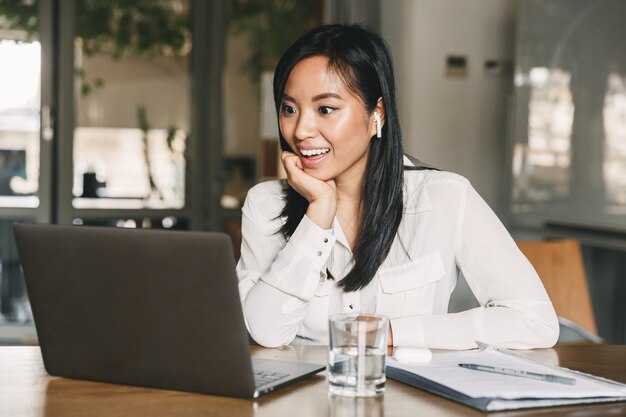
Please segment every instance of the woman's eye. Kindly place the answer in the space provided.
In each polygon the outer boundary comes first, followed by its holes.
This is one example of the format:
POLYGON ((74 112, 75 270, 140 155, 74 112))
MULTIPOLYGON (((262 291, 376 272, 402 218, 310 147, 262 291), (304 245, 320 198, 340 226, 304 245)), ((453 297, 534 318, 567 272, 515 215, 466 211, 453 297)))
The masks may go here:
POLYGON ((281 107, 281 112, 285 114, 290 115, 295 113, 295 109, 292 106, 284 104, 281 107))
POLYGON ((319 113, 325 115, 327 115, 331 113, 336 110, 336 108, 328 106, 321 106, 319 109, 319 113))

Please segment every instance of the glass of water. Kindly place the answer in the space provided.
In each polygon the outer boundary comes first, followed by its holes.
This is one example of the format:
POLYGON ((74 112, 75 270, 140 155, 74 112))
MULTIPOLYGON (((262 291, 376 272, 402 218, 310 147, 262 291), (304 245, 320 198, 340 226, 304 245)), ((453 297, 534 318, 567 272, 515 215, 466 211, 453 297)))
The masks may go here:
POLYGON ((329 317, 329 344, 328 373, 329 390, 331 394, 354 397, 367 397, 379 395, 384 392, 385 378, 385 363, 387 344, 388 320, 384 317, 373 315, 340 314, 329 317))

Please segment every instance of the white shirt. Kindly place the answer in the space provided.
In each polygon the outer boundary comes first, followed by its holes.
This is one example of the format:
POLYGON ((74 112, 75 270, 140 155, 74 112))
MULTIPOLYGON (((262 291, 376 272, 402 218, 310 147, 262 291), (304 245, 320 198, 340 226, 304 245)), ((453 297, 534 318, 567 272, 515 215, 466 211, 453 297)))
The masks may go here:
POLYGON ((271 181, 258 184, 249 191, 243 208, 241 257, 237 266, 241 299, 248 329, 252 337, 261 345, 275 347, 289 344, 298 336, 324 343, 328 342, 328 318, 330 314, 342 312, 373 313, 389 317, 392 328, 394 345, 455 349, 476 348, 476 340, 499 346, 520 349, 553 346, 558 337, 559 329, 556 315, 539 277, 496 216, 465 178, 453 173, 427 170, 404 172, 404 207, 402 220, 389 254, 368 286, 357 292, 345 293, 335 284, 351 270, 352 254, 337 218, 330 230, 321 229, 305 215, 288 242, 278 231, 284 220, 279 215, 284 205, 282 194, 283 182, 271 181), (460 268, 481 307, 454 314, 447 313, 450 296, 456 284, 460 268), (336 280, 327 279, 327 269, 336 280))

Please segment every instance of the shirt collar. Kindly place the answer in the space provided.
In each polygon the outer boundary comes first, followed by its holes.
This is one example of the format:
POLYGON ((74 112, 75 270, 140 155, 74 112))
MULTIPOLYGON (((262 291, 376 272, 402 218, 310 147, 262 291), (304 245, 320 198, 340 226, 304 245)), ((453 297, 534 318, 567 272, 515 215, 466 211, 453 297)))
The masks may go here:
MULTIPOLYGON (((406 173, 411 171, 404 171, 405 175, 404 180, 403 199, 404 203, 403 212, 405 214, 416 214, 422 212, 429 211, 432 209, 431 202, 426 189, 423 185, 423 179, 414 177, 409 180, 406 175, 406 173)), ((406 156, 403 157, 403 162, 405 166, 415 166, 406 156)))

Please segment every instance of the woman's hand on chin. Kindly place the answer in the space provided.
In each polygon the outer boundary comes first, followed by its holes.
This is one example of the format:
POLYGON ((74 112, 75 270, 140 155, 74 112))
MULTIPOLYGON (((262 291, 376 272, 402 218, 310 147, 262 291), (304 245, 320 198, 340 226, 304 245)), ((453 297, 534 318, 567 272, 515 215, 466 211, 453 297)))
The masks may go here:
POLYGON ((307 216, 316 224, 325 229, 329 229, 331 226, 336 213, 337 205, 337 195, 335 182, 333 179, 325 181, 316 178, 304 172, 301 163, 300 158, 292 152, 283 151, 281 154, 281 160, 287 175, 288 183, 309 202, 309 206, 307 210, 307 216))

